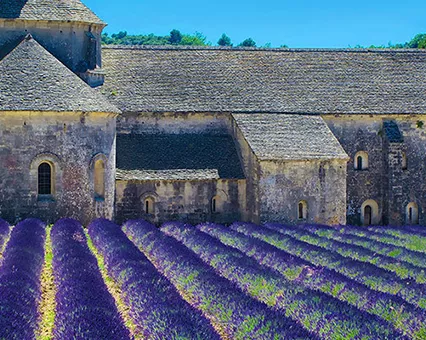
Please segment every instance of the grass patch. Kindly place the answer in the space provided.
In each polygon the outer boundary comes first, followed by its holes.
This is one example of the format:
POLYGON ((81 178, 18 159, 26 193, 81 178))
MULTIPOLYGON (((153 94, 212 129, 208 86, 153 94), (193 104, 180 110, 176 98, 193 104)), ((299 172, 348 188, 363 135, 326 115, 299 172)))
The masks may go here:
POLYGON ((131 318, 129 313, 129 309, 123 300, 121 294, 122 292, 118 284, 109 276, 105 266, 104 260, 102 255, 98 252, 91 239, 86 228, 85 230, 88 246, 91 251, 97 260, 100 272, 109 292, 115 300, 117 308, 123 320, 125 325, 130 331, 131 338, 136 339, 143 339, 142 335, 138 328, 131 318))
POLYGON ((50 234, 52 227, 51 225, 46 228, 45 255, 45 260, 41 275, 41 288, 42 294, 39 306, 39 312, 41 316, 40 324, 35 337, 39 340, 43 340, 52 339, 55 316, 55 307, 56 309, 55 297, 56 291, 54 282, 52 260, 53 262, 52 244, 50 234))

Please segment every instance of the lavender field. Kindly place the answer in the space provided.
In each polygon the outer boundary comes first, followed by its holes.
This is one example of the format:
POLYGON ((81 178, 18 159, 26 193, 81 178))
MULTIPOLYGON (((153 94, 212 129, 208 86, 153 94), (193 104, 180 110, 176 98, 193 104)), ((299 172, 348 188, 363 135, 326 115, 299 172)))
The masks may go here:
POLYGON ((257 225, 239 222, 228 226, 206 223, 195 226, 171 221, 158 228, 143 220, 133 220, 119 226, 108 220, 98 219, 86 227, 71 219, 63 219, 50 226, 36 219, 27 219, 12 227, 0 219, 0 339, 290 339, 426 339, 426 228, 409 226, 400 228, 304 225, 290 226, 275 224, 257 225))

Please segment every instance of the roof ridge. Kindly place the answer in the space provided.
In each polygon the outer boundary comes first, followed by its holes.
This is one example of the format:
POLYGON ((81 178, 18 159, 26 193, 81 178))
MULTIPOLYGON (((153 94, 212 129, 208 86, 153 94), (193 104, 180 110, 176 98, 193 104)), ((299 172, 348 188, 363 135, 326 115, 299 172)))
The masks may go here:
POLYGON ((91 87, 62 63, 34 39, 31 34, 27 34, 18 45, 0 61, 0 72, 2 76, 2 82, 0 82, 0 111, 43 111, 66 112, 86 112, 121 113, 118 109, 103 96, 91 87))
POLYGON ((97 15, 80 0, 0 0, 0 19, 30 20, 45 21, 81 22, 85 22, 94 24, 107 25, 97 15))
POLYGON ((236 47, 214 46, 200 46, 178 45, 107 45, 103 44, 101 48, 106 49, 129 50, 183 50, 181 51, 190 50, 199 50, 203 51, 207 50, 236 52, 241 51, 260 51, 283 52, 339 52, 362 53, 426 53, 426 49, 404 48, 393 49, 391 48, 321 48, 281 48, 247 47, 236 47))

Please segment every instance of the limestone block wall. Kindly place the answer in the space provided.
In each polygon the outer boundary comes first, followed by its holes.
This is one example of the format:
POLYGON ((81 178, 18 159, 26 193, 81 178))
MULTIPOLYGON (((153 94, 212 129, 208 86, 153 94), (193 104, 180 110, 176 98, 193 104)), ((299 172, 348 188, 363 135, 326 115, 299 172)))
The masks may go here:
POLYGON ((426 201, 424 194, 426 187, 425 181, 426 177, 426 127, 426 115, 344 115, 340 116, 327 116, 323 117, 349 156, 350 160, 347 167, 347 224, 361 224, 362 206, 365 201, 374 200, 378 206, 378 224, 402 225, 406 223, 406 207, 411 202, 415 202, 419 208, 419 224, 426 224, 426 201), (383 124, 387 121, 395 121, 404 139, 399 143, 390 143, 386 135, 383 124), (362 170, 356 170, 354 160, 358 151, 365 151, 368 155, 368 169, 362 170), (407 168, 403 169, 403 154, 407 161, 407 168))
POLYGON ((117 133, 153 134, 158 133, 178 134, 181 133, 197 133, 222 134, 231 131, 230 118, 230 114, 206 113, 133 113, 127 112, 117 118, 117 133))
POLYGON ((246 179, 246 210, 242 212, 243 219, 255 223, 260 223, 260 209, 261 199, 259 190, 260 170, 260 165, 258 159, 249 145, 243 134, 236 124, 235 120, 231 118, 230 123, 233 137, 236 143, 237 148, 246 179))
POLYGON ((38 217, 50 223, 61 217, 71 217, 86 223, 96 217, 113 218, 115 175, 115 114, 44 113, 24 112, 0 112, 0 217, 12 222, 28 217, 38 217), (54 171, 54 191, 51 197, 38 196, 38 165, 44 161, 52 163, 54 171), (105 163, 104 181, 105 185, 104 199, 95 197, 93 178, 94 164, 95 159, 103 159, 105 163))
POLYGON ((45 48, 58 59, 75 73, 87 71, 87 56, 90 40, 87 34, 90 31, 97 40, 95 62, 100 68, 102 64, 101 57, 101 33, 103 29, 103 25, 73 22, 33 21, 10 19, 0 19, 0 51, 3 48, 8 51, 28 34, 30 34, 45 48))
POLYGON ((120 223, 130 219, 143 218, 157 224, 173 220, 185 221, 194 224, 207 221, 222 223, 230 223, 241 220, 241 211, 245 211, 245 180, 229 179, 221 179, 217 180, 150 180, 145 181, 137 180, 116 180, 116 220, 120 223), (145 203, 148 198, 153 204, 153 210, 146 213, 145 203), (212 208, 212 197, 216 197, 216 213, 212 208))
POLYGON ((293 224, 302 223, 316 223, 333 225, 338 224, 345 224, 346 220, 346 160, 312 160, 308 161, 260 161, 259 193, 260 209, 259 213, 261 222, 280 222, 293 224), (299 202, 304 202, 306 206, 306 214, 305 218, 299 218, 299 202))

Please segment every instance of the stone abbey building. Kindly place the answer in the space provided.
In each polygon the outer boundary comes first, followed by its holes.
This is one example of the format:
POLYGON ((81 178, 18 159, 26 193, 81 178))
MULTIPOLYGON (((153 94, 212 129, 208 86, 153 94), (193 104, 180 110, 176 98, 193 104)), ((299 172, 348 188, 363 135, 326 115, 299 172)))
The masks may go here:
POLYGON ((101 46, 100 39, 105 23, 78 0, 0 0, 0 216, 12 222, 32 215, 50 221, 64 216, 76 218, 85 223, 96 217, 114 218, 118 221, 140 217, 159 223, 168 220, 232 222, 237 220, 254 221, 308 222, 327 224, 426 224, 426 50, 375 50, 273 49, 158 46, 101 46))

